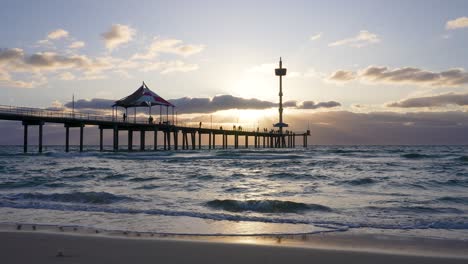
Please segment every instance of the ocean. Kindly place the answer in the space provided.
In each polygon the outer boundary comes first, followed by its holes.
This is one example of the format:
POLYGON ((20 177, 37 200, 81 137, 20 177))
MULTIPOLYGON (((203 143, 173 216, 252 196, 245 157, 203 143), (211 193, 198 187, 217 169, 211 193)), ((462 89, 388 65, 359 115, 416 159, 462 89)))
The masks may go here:
POLYGON ((46 146, 43 154, 34 154, 35 149, 30 147, 30 154, 22 154, 22 146, 0 146, 0 224, 32 224, 52 226, 70 226, 115 231, 147 232, 165 234, 232 235, 305 234, 327 232, 378 232, 463 240, 468 239, 468 148, 464 146, 310 146, 306 149, 252 149, 155 151, 139 152, 99 152, 97 146, 88 146, 85 152, 79 153, 76 147, 64 154, 63 146, 46 146))

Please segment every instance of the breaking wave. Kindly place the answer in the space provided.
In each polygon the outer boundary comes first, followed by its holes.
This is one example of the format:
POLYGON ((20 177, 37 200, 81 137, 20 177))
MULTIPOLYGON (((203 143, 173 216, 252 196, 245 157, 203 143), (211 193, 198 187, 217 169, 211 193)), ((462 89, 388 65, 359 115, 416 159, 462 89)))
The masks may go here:
POLYGON ((219 209, 232 212, 237 212, 250 211, 264 213, 296 213, 309 210, 329 212, 331 208, 322 205, 314 204, 308 204, 289 201, 271 200, 247 200, 243 201, 226 199, 227 200, 220 200, 216 199, 206 203, 207 206, 215 209, 219 209))

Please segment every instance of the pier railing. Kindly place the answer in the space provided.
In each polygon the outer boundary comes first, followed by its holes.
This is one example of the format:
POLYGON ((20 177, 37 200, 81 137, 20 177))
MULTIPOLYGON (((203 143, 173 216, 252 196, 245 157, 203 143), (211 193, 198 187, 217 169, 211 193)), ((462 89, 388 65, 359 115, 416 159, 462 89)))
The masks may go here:
POLYGON ((5 114, 20 116, 58 118, 68 119, 72 120, 81 121, 104 121, 124 123, 146 124, 150 123, 149 122, 148 118, 139 116, 135 117, 130 115, 124 122, 123 117, 110 114, 101 114, 89 112, 74 111, 68 110, 48 108, 47 109, 24 107, 13 106, 5 105, 0 105, 0 113, 5 114))
MULTIPOLYGON (((66 109, 60 109, 48 108, 44 109, 40 108, 23 107, 7 105, 0 105, 0 114, 5 114, 24 117, 53 118, 69 119, 71 121, 105 121, 123 124, 127 123, 136 124, 150 124, 148 117, 129 115, 124 122, 123 116, 110 114, 111 110, 108 110, 109 114, 102 113, 78 111, 74 111, 66 109)), ((177 122, 173 125, 184 127, 193 128, 199 128, 199 122, 183 122, 177 122)), ((153 120, 153 124, 166 123, 166 117, 164 114, 161 121, 158 114, 153 120)), ((207 125, 206 122, 202 128, 209 127, 216 130, 219 126, 219 124, 215 123, 207 125)), ((243 131, 248 132, 257 132, 256 128, 250 127, 244 127, 243 131)), ((233 131, 237 129, 231 127, 227 127, 223 126, 223 130, 229 131, 233 131)), ((259 132, 264 132, 262 127, 259 132)), ((172 120, 169 120, 169 124, 172 124, 172 120)), ((273 133, 270 130, 265 132, 273 133)), ((302 132, 297 132, 297 134, 304 133, 302 132)))

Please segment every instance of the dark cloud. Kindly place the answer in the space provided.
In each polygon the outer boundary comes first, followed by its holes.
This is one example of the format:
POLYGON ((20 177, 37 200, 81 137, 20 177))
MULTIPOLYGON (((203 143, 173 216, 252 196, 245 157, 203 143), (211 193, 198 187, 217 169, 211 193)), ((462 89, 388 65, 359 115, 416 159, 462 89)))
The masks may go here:
POLYGON ((334 81, 339 81, 344 82, 358 79, 369 82, 378 83, 407 84, 416 84, 432 86, 458 86, 468 84, 468 73, 463 69, 459 69, 457 68, 439 72, 434 72, 412 67, 407 67, 391 69, 384 66, 371 66, 355 73, 351 71, 339 70, 332 74, 328 79, 334 81))
POLYGON ((211 99, 207 98, 184 98, 169 100, 172 104, 177 105, 177 111, 181 113, 206 113, 218 111, 222 110, 235 109, 265 109, 270 108, 276 106, 276 104, 271 102, 254 99, 248 99, 237 97, 230 95, 220 95, 215 97, 211 99))
POLYGON ((446 71, 438 72, 433 72, 417 68, 409 67, 390 69, 386 67, 379 67, 371 66, 364 70, 360 75, 360 77, 368 81, 375 82, 400 83, 407 83, 424 84, 434 86, 456 86, 466 84, 468 84, 468 73, 462 69, 450 69, 446 71))
POLYGON ((290 100, 292 101, 287 101, 283 103, 283 106, 287 108, 289 107, 292 108, 297 107, 298 102, 295 100, 290 100))
MULTIPOLYGON (((167 100, 175 105, 178 113, 210 113, 223 110, 236 109, 267 109, 279 106, 276 102, 264 101, 257 99, 247 99, 230 95, 221 95, 210 98, 193 98, 185 97, 177 99, 167 100)), ((95 98, 90 100, 79 100, 75 102, 75 109, 88 109, 109 110, 115 101, 112 100, 95 98)), ((290 108, 307 109, 330 108, 340 106, 341 104, 335 101, 315 103, 311 101, 306 101, 300 104, 296 101, 285 102, 284 107, 290 108)), ((72 102, 67 102, 64 106, 68 108, 72 107, 72 102)), ((142 112, 146 112, 146 110, 141 110, 142 112)))
MULTIPOLYGON (((115 100, 95 98, 90 100, 82 99, 75 101, 75 106, 74 104, 75 109, 104 109, 109 110, 115 102, 115 100)), ((68 102, 63 105, 68 108, 72 108, 73 104, 72 102, 68 102)))
POLYGON ((9 61, 18 59, 24 56, 23 50, 16 48, 12 48, 14 49, 0 49, 0 63, 5 62, 9 62, 9 61))
POLYGON ((310 109, 327 108, 331 108, 340 106, 342 105, 338 102, 334 101, 325 102, 321 102, 317 103, 317 104, 312 101, 305 101, 301 103, 303 104, 298 105, 297 108, 302 109, 310 109))
POLYGON ((468 106, 468 94, 462 94, 448 93, 439 95, 423 97, 411 98, 389 104, 386 106, 391 107, 410 108, 427 107, 440 107, 450 105, 468 106))
POLYGON ((90 59, 89 57, 82 55, 62 55, 52 52, 40 52, 32 54, 25 54, 23 50, 18 48, 11 49, 0 49, 0 66, 3 66, 3 70, 10 72, 29 72, 62 70, 72 68, 87 71, 97 71, 112 67, 110 60, 108 59, 90 59))

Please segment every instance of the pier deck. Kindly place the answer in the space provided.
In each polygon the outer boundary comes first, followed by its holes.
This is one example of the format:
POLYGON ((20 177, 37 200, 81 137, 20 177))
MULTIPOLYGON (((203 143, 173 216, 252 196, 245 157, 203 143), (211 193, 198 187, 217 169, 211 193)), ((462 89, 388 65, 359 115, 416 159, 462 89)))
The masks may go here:
POLYGON ((39 134, 38 151, 42 153, 43 139, 43 126, 47 123, 55 123, 64 124, 66 138, 65 141, 65 151, 69 152, 69 128, 80 128, 80 151, 83 151, 84 126, 97 126, 100 131, 100 150, 103 151, 103 130, 108 129, 113 131, 113 151, 119 151, 119 131, 127 131, 128 135, 128 151, 133 151, 133 132, 140 132, 140 150, 145 150, 145 133, 150 132, 154 133, 154 150, 158 150, 158 146, 157 142, 158 134, 162 133, 164 143, 162 149, 164 150, 179 149, 179 131, 181 134, 182 143, 180 146, 183 149, 201 149, 202 143, 202 135, 208 135, 208 149, 216 148, 216 136, 222 136, 221 148, 228 148, 228 136, 234 136, 233 148, 239 148, 239 137, 245 137, 245 147, 249 148, 249 137, 253 138, 253 148, 294 148, 296 145, 296 137, 302 137, 303 147, 307 147, 307 138, 310 134, 309 131, 297 133, 293 132, 281 133, 272 130, 268 132, 258 131, 247 131, 224 129, 216 129, 193 126, 180 126, 176 124, 165 123, 151 123, 145 118, 129 118, 125 121, 121 118, 111 115, 103 115, 73 111, 69 111, 0 105, 0 120, 4 120, 21 121, 24 128, 24 152, 28 151, 28 126, 39 126, 39 134), (173 138, 172 145, 170 139, 173 138))

